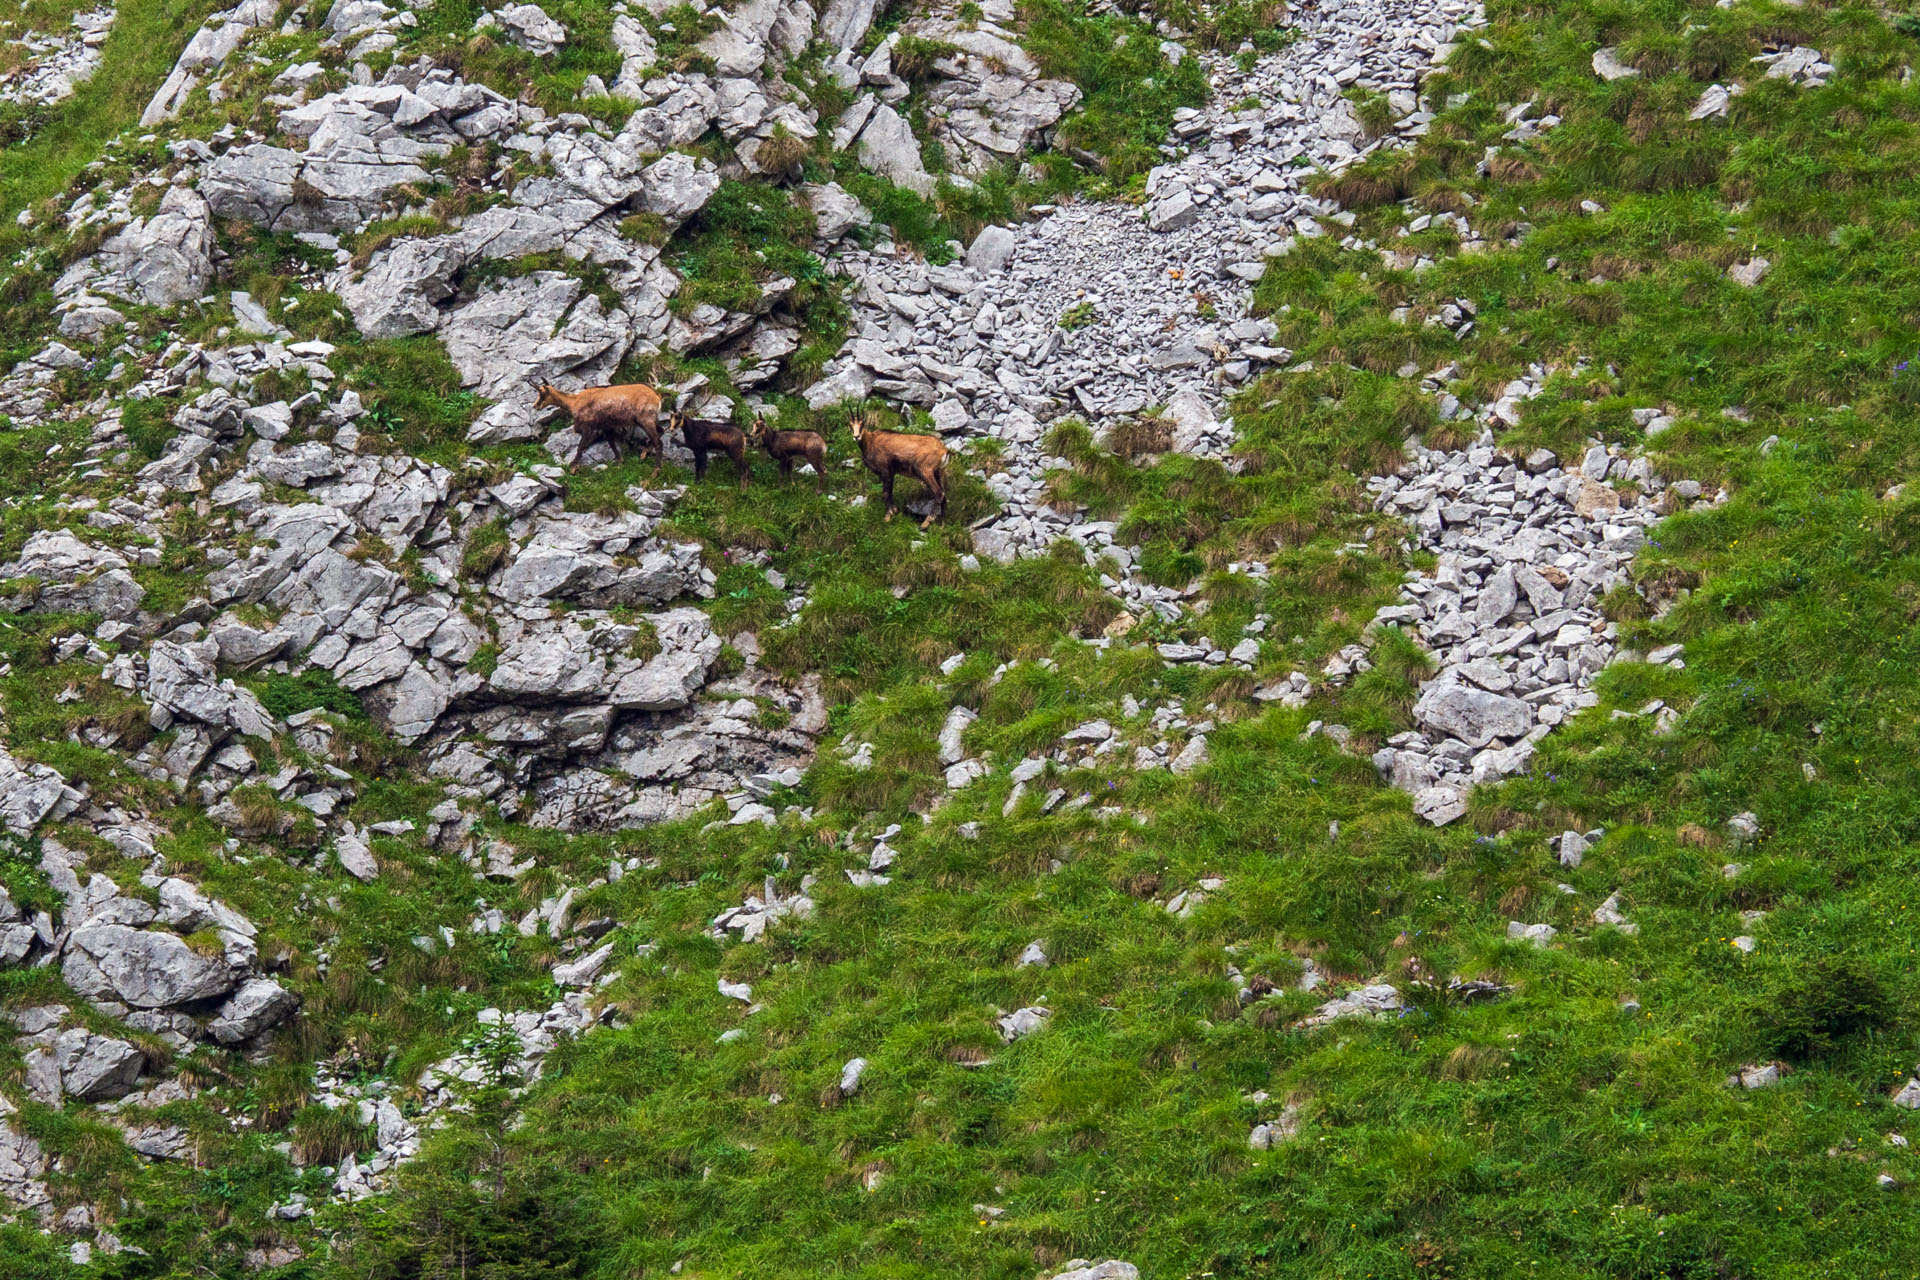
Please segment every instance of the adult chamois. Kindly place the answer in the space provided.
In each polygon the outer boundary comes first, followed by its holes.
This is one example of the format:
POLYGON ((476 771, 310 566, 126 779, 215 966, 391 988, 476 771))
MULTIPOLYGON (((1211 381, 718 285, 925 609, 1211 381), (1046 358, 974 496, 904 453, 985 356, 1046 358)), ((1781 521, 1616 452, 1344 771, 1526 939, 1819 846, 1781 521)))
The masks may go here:
POLYGON ((866 467, 883 481, 886 506, 885 520, 891 521, 895 513, 893 483, 896 476, 911 476, 920 480, 931 493, 936 506, 920 524, 923 529, 945 513, 947 502, 946 476, 947 448, 937 437, 868 429, 863 417, 855 416, 850 423, 854 439, 859 444, 866 467))
POLYGON ((816 489, 824 493, 826 442, 819 433, 809 430, 773 430, 763 417, 756 416, 750 435, 751 441, 761 447, 779 464, 783 484, 790 480, 793 468, 798 461, 805 460, 811 465, 816 475, 816 489))
POLYGON ((735 465, 739 489, 747 488, 749 475, 746 459, 746 438, 741 430, 730 422, 693 419, 676 409, 669 416, 669 428, 681 432, 684 442, 694 455, 696 481, 704 479, 708 465, 709 452, 721 452, 732 458, 735 465))
POLYGON ((639 450, 643 457, 650 446, 657 457, 663 457, 662 434, 657 418, 663 401, 657 391, 640 383, 584 389, 570 394, 546 382, 535 380, 532 384, 537 392, 535 410, 554 405, 568 414, 580 439, 579 454, 601 441, 610 444, 617 458, 623 455, 626 446, 634 441, 636 430, 646 437, 639 450))

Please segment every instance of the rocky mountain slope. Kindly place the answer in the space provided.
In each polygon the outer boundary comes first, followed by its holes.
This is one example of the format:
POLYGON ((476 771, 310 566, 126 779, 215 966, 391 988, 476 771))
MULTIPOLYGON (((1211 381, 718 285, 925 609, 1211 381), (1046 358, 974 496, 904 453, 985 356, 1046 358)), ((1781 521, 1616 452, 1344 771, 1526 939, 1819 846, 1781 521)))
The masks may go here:
POLYGON ((20 1276, 983 1275, 1088 1280, 1240 1274, 1894 1274, 1913 1251, 1906 1112, 1920 1104, 1906 866, 1913 843, 1912 331, 1908 188, 1920 156, 1913 19, 1769 0, 1573 8, 1426 0, 1189 4, 373 0, 85 9, 49 0, 0 26, 4 274, 0 314, 0 1252, 20 1276), (645 381, 691 415, 822 431, 828 471, 784 485, 764 454, 696 479, 678 439, 659 460, 583 440, 535 389, 645 381), (953 494, 939 523, 885 522, 847 425, 852 414, 944 440, 953 494))

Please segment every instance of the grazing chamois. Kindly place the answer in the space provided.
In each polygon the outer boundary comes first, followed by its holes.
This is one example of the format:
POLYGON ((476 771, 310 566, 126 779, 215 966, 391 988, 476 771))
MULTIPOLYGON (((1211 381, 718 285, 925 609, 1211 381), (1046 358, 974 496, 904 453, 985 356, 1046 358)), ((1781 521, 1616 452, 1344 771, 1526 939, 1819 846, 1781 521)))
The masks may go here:
POLYGON ((741 491, 748 486, 749 473, 746 461, 746 439, 744 433, 730 422, 692 419, 676 409, 669 417, 670 429, 679 430, 686 445, 694 453, 696 481, 703 479, 707 470, 709 452, 722 452, 733 459, 741 491))
POLYGON ((826 442, 819 433, 808 430, 772 430, 763 418, 756 416, 750 435, 751 440, 760 446, 779 464, 783 484, 789 481, 794 465, 802 459, 810 463, 816 474, 816 489, 824 493, 826 442))
POLYGON ((854 438, 861 450, 866 467, 883 481, 886 506, 885 520, 890 521, 895 513, 893 483, 896 476, 911 476, 920 480, 929 490, 936 505, 920 525, 924 529, 945 512, 947 503, 946 475, 947 448, 937 437, 876 430, 867 427, 863 418, 856 415, 850 423, 854 438))
POLYGON ((662 435, 657 418, 663 401, 657 391, 640 383, 584 389, 570 394, 538 379, 532 383, 538 394, 534 410, 556 405, 569 415, 580 440, 580 454, 598 442, 609 442, 617 458, 623 455, 627 445, 634 442, 636 430, 645 437, 639 448, 643 457, 649 446, 660 458, 662 435))

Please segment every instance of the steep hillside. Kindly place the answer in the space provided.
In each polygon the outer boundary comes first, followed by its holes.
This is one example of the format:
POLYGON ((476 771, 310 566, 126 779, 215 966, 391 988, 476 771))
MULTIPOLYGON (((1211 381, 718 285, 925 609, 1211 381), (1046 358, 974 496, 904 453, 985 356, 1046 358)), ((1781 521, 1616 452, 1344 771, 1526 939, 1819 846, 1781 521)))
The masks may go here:
POLYGON ((574 1277, 825 1275, 1157 1280, 1199 1276, 1907 1276, 1920 1258, 1909 1121, 1920 1103, 1914 920, 1920 500, 1905 493, 1916 456, 1920 18, 1817 1, 1536 5, 1433 0, 1116 7, 1103 0, 291 3, 31 2, 0 22, 0 1033, 0 1272, 7 1276, 574 1277), (696 422, 820 432, 825 469, 720 448, 701 477, 677 426, 660 457, 554 407, 548 392, 642 382, 696 422), (944 494, 869 473, 877 429, 945 445, 944 494))

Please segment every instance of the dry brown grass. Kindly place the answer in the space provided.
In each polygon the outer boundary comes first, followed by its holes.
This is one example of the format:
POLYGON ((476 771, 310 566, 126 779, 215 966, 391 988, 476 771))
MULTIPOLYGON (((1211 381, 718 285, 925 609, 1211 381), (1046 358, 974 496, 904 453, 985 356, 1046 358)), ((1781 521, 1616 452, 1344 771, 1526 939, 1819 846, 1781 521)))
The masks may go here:
POLYGON ((1171 447, 1174 425, 1170 419, 1155 416, 1133 419, 1117 424, 1109 431, 1106 443, 1113 453, 1131 460, 1166 452, 1171 447))
POLYGON ((1488 163, 1490 175, 1496 181, 1510 185, 1531 184, 1539 179, 1540 173, 1536 166, 1522 157, 1502 154, 1494 156, 1488 163))

